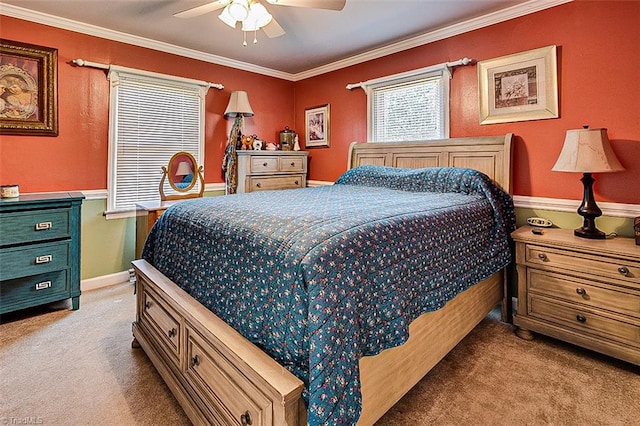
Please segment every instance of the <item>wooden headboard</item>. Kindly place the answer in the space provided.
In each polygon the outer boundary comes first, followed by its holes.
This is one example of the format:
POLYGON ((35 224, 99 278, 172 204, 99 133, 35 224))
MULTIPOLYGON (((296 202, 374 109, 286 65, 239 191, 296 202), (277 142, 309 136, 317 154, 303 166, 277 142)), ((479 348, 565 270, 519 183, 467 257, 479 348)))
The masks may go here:
POLYGON ((511 143, 513 134, 509 133, 505 135, 459 138, 414 142, 388 142, 364 143, 352 142, 349 152, 348 169, 363 165, 375 165, 410 168, 443 167, 461 167, 475 169, 485 173, 506 191, 511 194, 511 143))

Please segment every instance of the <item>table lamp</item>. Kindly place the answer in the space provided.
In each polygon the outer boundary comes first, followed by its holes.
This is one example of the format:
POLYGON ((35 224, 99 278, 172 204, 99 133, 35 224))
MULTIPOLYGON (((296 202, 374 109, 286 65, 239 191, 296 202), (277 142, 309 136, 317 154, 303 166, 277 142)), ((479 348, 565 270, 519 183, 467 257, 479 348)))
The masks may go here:
POLYGON ((574 230, 574 235, 584 238, 595 239, 604 239, 607 235, 595 227, 595 219, 603 214, 594 200, 593 187, 594 179, 591 173, 599 173, 620 171, 624 170, 612 149, 607 134, 607 129, 603 128, 597 129, 590 129, 585 125, 583 129, 567 130, 563 147, 557 161, 551 170, 562 172, 582 172, 583 176, 581 180, 584 186, 583 199, 577 211, 584 218, 583 227, 574 230))

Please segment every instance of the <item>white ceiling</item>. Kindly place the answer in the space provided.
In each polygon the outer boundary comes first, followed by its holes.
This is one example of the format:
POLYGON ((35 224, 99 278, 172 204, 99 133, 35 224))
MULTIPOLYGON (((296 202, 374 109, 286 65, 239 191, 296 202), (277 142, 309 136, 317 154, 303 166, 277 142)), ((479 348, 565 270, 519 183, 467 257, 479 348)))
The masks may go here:
POLYGON ((260 30, 257 44, 252 43, 253 33, 247 34, 248 47, 242 45, 243 31, 230 28, 217 18, 218 11, 187 19, 172 17, 174 13, 207 3, 209 0, 1 0, 2 14, 19 17, 38 17, 37 21, 75 29, 81 23, 94 30, 109 30, 106 36, 117 34, 119 39, 131 35, 133 45, 148 39, 172 47, 173 54, 183 48, 192 55, 196 53, 257 66, 280 73, 296 75, 361 54, 418 38, 422 35, 441 31, 463 23, 492 23, 489 17, 499 15, 503 20, 562 3, 568 0, 347 0, 343 11, 338 11, 280 6, 261 1, 287 33, 271 40, 260 30))

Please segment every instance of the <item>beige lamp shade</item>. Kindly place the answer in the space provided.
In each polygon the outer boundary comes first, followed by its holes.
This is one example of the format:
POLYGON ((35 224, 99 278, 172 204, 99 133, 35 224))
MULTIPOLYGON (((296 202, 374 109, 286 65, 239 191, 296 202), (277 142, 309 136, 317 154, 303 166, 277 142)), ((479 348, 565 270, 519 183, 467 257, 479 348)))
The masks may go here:
POLYGON ((224 114, 226 118, 241 116, 246 117, 250 117, 254 115, 254 113, 249 103, 248 96, 245 91, 235 91, 231 93, 229 102, 224 114))
POLYGON ((625 170, 612 150, 607 134, 607 129, 603 128, 597 129, 583 128, 585 129, 569 130, 566 132, 566 136, 562 150, 552 170, 562 172, 573 172, 594 173, 613 172, 625 170))
POLYGON ((178 164, 178 166, 177 170, 175 174, 177 176, 185 176, 193 173, 191 166, 187 161, 183 161, 178 164))

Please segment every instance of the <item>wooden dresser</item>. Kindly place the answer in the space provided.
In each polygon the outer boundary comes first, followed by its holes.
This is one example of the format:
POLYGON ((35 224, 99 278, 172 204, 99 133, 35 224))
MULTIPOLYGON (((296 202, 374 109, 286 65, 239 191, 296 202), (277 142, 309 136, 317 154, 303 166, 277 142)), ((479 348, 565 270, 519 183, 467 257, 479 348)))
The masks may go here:
POLYGON ((71 298, 73 310, 79 309, 80 285, 80 238, 82 193, 66 193, 29 194, 14 198, 0 198, 0 314, 71 298))
POLYGON ((532 339, 534 331, 640 365, 640 246, 636 246, 633 239, 620 237, 604 240, 593 240, 575 237, 572 230, 550 228, 544 230, 544 235, 533 235, 531 227, 525 226, 515 231, 512 235, 516 243, 516 258, 518 281, 518 306, 514 324, 519 328, 516 332, 521 338, 532 339))
POLYGON ((307 151, 240 151, 238 153, 238 193, 282 189, 293 189, 306 187, 307 164, 307 151))

